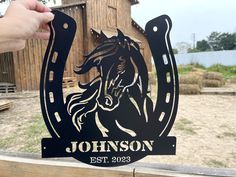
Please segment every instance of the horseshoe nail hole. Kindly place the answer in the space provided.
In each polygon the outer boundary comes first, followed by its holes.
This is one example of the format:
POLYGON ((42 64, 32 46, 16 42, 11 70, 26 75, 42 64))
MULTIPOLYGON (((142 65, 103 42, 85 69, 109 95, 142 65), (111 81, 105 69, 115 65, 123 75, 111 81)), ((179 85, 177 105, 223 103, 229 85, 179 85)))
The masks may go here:
POLYGON ((167 83, 170 83, 171 81, 170 73, 168 72, 167 71, 166 76, 167 83))
POLYGON ((159 121, 162 122, 165 116, 165 112, 162 112, 159 118, 159 121))
POLYGON ((158 27, 156 26, 154 26, 153 29, 154 32, 157 32, 158 31, 158 27))
POLYGON ((49 92, 49 95, 50 103, 54 103, 54 96, 53 92, 49 92))
POLYGON ((58 112, 55 112, 54 115, 57 121, 57 122, 61 122, 61 118, 58 112))
POLYGON ((68 29, 69 26, 68 23, 64 23, 63 26, 64 29, 68 29))
POLYGON ((165 54, 161 57, 163 57, 163 61, 166 66, 168 63, 168 58, 166 54, 165 54))
POLYGON ((166 103, 169 103, 170 101, 170 93, 167 93, 166 96, 166 103))
POLYGON ((55 51, 53 54, 52 61, 52 63, 56 63, 58 56, 58 52, 55 51))
POLYGON ((51 83, 54 79, 54 73, 55 72, 51 71, 49 73, 49 80, 51 83))

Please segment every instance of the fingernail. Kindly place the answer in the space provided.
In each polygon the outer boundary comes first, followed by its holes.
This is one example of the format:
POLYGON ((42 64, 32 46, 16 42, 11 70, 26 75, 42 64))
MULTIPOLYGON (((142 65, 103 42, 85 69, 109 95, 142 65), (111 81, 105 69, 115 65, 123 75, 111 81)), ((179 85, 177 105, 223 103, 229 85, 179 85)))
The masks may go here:
POLYGON ((49 12, 47 12, 48 18, 51 20, 53 20, 55 15, 53 13, 49 12))

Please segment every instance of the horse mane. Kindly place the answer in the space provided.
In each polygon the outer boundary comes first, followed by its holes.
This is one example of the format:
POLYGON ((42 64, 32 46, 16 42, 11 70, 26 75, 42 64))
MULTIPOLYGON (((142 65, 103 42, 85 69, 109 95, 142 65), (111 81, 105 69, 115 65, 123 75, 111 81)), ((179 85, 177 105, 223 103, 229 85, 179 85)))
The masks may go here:
POLYGON ((140 49, 138 44, 127 36, 125 36, 119 29, 118 31, 118 37, 114 36, 110 38, 105 39, 105 41, 104 41, 89 54, 85 56, 85 60, 83 64, 81 66, 77 66, 74 71, 78 74, 84 74, 89 71, 92 67, 96 67, 100 66, 102 60, 110 56, 112 56, 116 54, 120 47, 125 48, 129 51, 131 51, 131 49, 134 49, 139 52, 140 49))
POLYGON ((69 95, 66 99, 67 111, 72 118, 72 122, 73 124, 79 132, 82 130, 82 125, 84 121, 85 118, 95 110, 96 110, 97 106, 96 98, 98 97, 98 88, 100 84, 100 80, 98 80, 97 78, 92 82, 90 83, 85 85, 79 84, 81 86, 79 87, 85 90, 82 92, 74 93, 69 95))
MULTIPOLYGON (((149 84, 143 82, 148 81, 146 65, 144 61, 142 54, 141 56, 139 45, 134 41, 128 37, 124 35, 121 31, 118 30, 118 36, 114 36, 106 39, 97 47, 89 54, 85 58, 85 59, 82 65, 75 68, 74 72, 79 75, 87 73, 91 68, 95 67, 99 68, 103 60, 110 59, 115 59, 112 56, 116 54, 118 50, 122 47, 124 49, 128 50, 132 55, 130 56, 134 62, 138 70, 144 70, 140 73, 136 73, 139 75, 137 80, 134 86, 133 85, 133 90, 140 90, 141 95, 146 95, 147 91, 147 85, 149 84)), ((98 89, 101 83, 101 79, 99 75, 94 80, 87 84, 83 84, 79 83, 79 87, 85 91, 72 94, 67 97, 66 100, 67 111, 72 118, 72 121, 74 125, 79 132, 82 130, 83 120, 90 114, 95 114, 98 105, 97 102, 97 98, 99 97, 99 93, 98 89)))

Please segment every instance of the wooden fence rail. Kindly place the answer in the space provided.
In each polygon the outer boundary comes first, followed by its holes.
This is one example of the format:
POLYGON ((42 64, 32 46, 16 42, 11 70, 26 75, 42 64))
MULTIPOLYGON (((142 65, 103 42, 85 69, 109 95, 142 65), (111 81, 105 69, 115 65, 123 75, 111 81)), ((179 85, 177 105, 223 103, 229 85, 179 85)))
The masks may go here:
POLYGON ((136 163, 124 167, 114 168, 101 168, 89 166, 78 162, 70 161, 44 160, 37 158, 18 157, 14 156, 4 155, 0 155, 0 177, 179 177, 214 176, 218 176, 225 177, 236 176, 236 169, 219 169, 199 168, 170 165, 152 164, 136 163))

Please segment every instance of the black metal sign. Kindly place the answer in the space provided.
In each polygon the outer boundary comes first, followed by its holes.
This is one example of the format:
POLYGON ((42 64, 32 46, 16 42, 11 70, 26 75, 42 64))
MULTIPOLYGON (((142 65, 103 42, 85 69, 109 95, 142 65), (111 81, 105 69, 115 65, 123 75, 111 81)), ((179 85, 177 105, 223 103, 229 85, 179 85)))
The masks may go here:
POLYGON ((42 139, 42 158, 59 157, 72 157, 78 160, 91 165, 107 167, 125 165, 139 160, 148 155, 175 155, 176 149, 176 138, 168 135, 173 125, 176 116, 178 104, 178 77, 176 65, 169 38, 171 26, 171 21, 169 17, 165 15, 152 20, 146 25, 146 34, 153 56, 157 73, 156 78, 158 82, 157 97, 155 104, 148 95, 148 71, 143 57, 138 44, 119 30, 117 30, 117 36, 108 38, 102 33, 102 42, 90 53, 86 56, 82 65, 75 68, 75 73, 79 75, 85 74, 93 68, 97 69, 98 75, 94 79, 87 83, 78 83, 79 88, 78 92, 70 94, 65 98, 63 97, 62 84, 64 68, 76 31, 76 23, 72 18, 58 11, 54 11, 55 17, 54 21, 50 24, 51 34, 49 42, 43 63, 41 77, 40 94, 42 111, 45 122, 52 137, 42 139))

